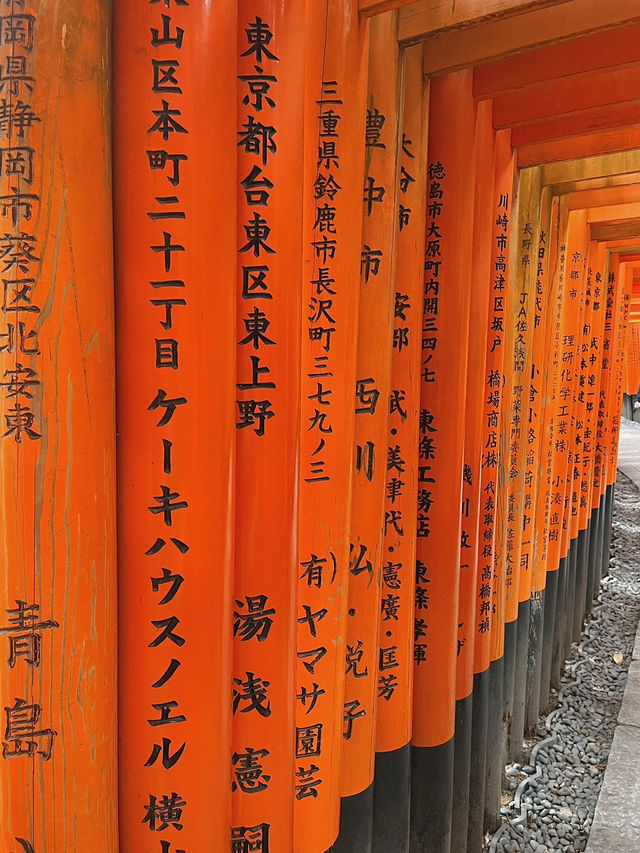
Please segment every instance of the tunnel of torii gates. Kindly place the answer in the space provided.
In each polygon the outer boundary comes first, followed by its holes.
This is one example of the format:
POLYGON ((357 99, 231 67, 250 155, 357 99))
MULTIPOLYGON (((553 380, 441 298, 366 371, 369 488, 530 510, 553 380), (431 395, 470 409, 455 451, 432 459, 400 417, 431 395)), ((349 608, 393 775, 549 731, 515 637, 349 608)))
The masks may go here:
POLYGON ((491 0, 396 2, 365 0, 136 0, 5 0, 0 9, 1 392, 0 853, 399 853, 478 853, 484 832, 498 825, 503 764, 520 757, 524 732, 537 722, 606 572, 622 398, 640 382, 640 9, 636 0, 491 0))

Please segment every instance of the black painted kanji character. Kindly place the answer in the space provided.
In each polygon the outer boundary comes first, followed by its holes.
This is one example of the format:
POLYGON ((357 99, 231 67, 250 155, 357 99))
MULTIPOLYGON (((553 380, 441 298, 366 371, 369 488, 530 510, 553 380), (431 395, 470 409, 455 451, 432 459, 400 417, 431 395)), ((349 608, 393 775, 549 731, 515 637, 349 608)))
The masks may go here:
POLYGON ((187 403, 187 397, 168 398, 166 390, 158 389, 157 395, 149 405, 147 410, 152 411, 159 408, 164 408, 165 410, 162 416, 155 426, 164 426, 169 423, 174 414, 177 407, 187 403))
POLYGON ((172 700, 153 704, 150 706, 155 710, 160 712, 160 717, 156 719, 148 719, 147 721, 150 726, 155 727, 166 725, 182 723, 186 721, 186 716, 182 714, 171 715, 171 711, 178 707, 178 701, 172 700))
POLYGON ((252 672, 246 671, 246 680, 234 677, 233 682, 237 686, 233 688, 233 712, 248 713, 255 710, 261 717, 269 717, 271 713, 271 707, 267 692, 270 683, 257 676, 252 672))
POLYGON ((314 708, 320 696, 327 692, 314 682, 310 690, 303 686, 299 688, 300 692, 296 695, 296 699, 306 708, 305 715, 308 715, 314 708), (309 704, 307 708, 307 703, 309 704))
POLYGON ((161 102, 162 105, 160 109, 151 111, 157 118, 147 132, 151 133, 155 132, 160 133, 165 141, 168 141, 172 134, 176 133, 183 134, 187 134, 188 130, 177 120, 176 116, 181 116, 181 110, 175 108, 171 108, 169 102, 163 99, 161 102))
POLYGON ((314 778, 319 771, 319 767, 313 764, 308 768, 304 768, 299 766, 295 774, 296 778, 301 781, 295 784, 295 792, 296 799, 301 800, 310 797, 316 798, 319 794, 317 788, 323 780, 314 778))
POLYGON ((390 674, 392 675, 385 676, 381 675, 378 680, 378 697, 388 701, 391 699, 399 682, 397 676, 390 674))
POLYGON ((343 738, 348 740, 351 739, 353 731, 353 725, 355 720, 366 716, 366 709, 361 706, 361 702, 357 699, 344 703, 344 714, 343 719, 345 725, 343 731, 343 738))
POLYGON ((164 737, 162 740, 162 745, 154 744, 151 754, 144 766, 148 767, 154 765, 158 759, 162 754, 162 765, 167 770, 171 769, 180 759, 186 747, 186 742, 172 753, 171 750, 172 739, 164 737))
POLYGON ((267 165, 269 154, 273 154, 277 153, 277 146, 274 138, 277 132, 275 126, 264 125, 261 121, 256 121, 252 115, 249 115, 245 123, 238 132, 239 139, 237 145, 243 148, 246 154, 254 154, 260 156, 263 165, 267 165))
POLYGON ((368 668, 365 664, 364 670, 358 671, 358 667, 362 660, 364 653, 364 649, 362 641, 358 640, 355 644, 351 645, 347 644, 346 659, 346 666, 345 675, 353 674, 354 678, 359 679, 368 675, 368 668))
POLYGON ((171 571, 167 568, 162 568, 163 577, 152 577, 151 581, 153 592, 158 592, 161 585, 170 584, 170 587, 163 597, 158 603, 160 605, 165 605, 173 600, 184 581, 184 577, 171 571))
POLYGON ((180 619, 174 616, 160 620, 151 620, 151 624, 156 628, 161 629, 157 637, 148 644, 151 649, 159 646, 164 642, 168 640, 172 642, 180 648, 187 642, 184 638, 173 631, 180 625, 180 619))
POLYGON ((253 596, 245 596, 245 602, 236 599, 236 605, 238 609, 234 611, 234 636, 239 636, 241 641, 248 641, 256 637, 259 643, 266 640, 273 624, 272 616, 276 613, 275 609, 266 607, 268 596, 260 594, 253 596), (246 606, 248 610, 241 614, 240 610, 246 606))
POLYGON ((264 22, 261 17, 256 16, 255 20, 245 28, 245 32, 249 46, 247 50, 240 55, 244 56, 255 55, 255 61, 259 63, 263 63, 263 57, 273 61, 279 61, 278 57, 268 49, 268 45, 273 41, 273 33, 268 23, 264 22))
POLYGON ((307 605, 301 605, 305 615, 297 619, 298 624, 308 624, 311 636, 316 637, 317 635, 317 622, 322 621, 329 611, 325 608, 321 608, 320 610, 313 612, 311 607, 307 605))
POLYGON ((242 792, 250 794, 258 793, 267 789, 271 776, 264 773, 262 760, 271 754, 267 749, 254 749, 250 747, 245 747, 245 753, 234 753, 232 757, 233 772, 235 779, 232 783, 232 790, 235 791, 239 788, 242 792))
POLYGON ((304 651, 297 652, 298 659, 301 660, 303 665, 311 675, 315 675, 315 668, 328 652, 326 648, 323 646, 320 647, 304 651))
POLYGON ((149 794, 149 803, 144 806, 145 812, 145 816, 140 823, 149 823, 149 830, 158 832, 166 830, 171 826, 180 832, 183 828, 182 819, 183 810, 187 803, 183 798, 173 791, 170 795, 166 794, 159 798, 149 794))
POLYGON ((188 508, 189 504, 183 500, 175 500, 181 497, 178 492, 172 492, 168 486, 160 485, 161 495, 152 497, 159 505, 155 506, 147 507, 152 514, 158 514, 162 513, 164 522, 166 526, 172 526, 172 513, 180 509, 188 508))

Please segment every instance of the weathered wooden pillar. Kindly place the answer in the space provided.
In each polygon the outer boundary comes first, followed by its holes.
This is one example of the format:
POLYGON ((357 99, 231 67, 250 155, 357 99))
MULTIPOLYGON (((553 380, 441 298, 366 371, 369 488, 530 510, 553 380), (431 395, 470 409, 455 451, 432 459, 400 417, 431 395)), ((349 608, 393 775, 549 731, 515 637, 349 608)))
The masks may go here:
POLYGON ((420 437, 430 449, 428 457, 420 460, 417 485, 431 493, 430 504, 418 507, 416 617, 425 621, 414 645, 414 722, 412 762, 411 853, 450 850, 453 791, 453 740, 455 716, 455 685, 460 546, 460 511, 462 492, 464 424, 457 414, 466 389, 466 376, 473 217, 474 182, 472 169, 476 111, 472 90, 472 72, 464 71, 431 81, 426 203, 425 292, 423 309, 420 437))
MULTIPOLYGON (((232 626, 233 487, 235 424, 242 442, 274 441, 268 406, 243 405, 249 394, 235 388, 236 154, 249 138, 249 106, 236 128, 236 88, 236 84, 237 4, 223 1, 214 7, 182 4, 114 4, 114 131, 118 397, 120 753, 121 852, 227 848, 231 839, 230 770, 241 798, 243 754, 253 750, 255 760, 276 783, 272 740, 257 726, 231 750, 231 717, 268 721, 273 710, 282 719, 281 705, 274 694, 286 677, 256 658, 245 665, 244 650, 273 646, 287 616, 271 591, 269 574, 263 570, 257 583, 248 571, 245 584, 236 586, 235 622, 232 626), (232 632, 234 628, 240 650, 231 682, 232 632)), ((274 19, 244 12, 240 50, 268 67, 274 19)), ((263 289, 255 265, 269 263, 252 229, 241 262, 257 275, 246 277, 246 316, 253 310, 252 296, 273 292, 268 274, 263 289)), ((250 506, 255 494, 248 483, 262 481, 257 457, 240 469, 245 506, 250 506)), ((287 383, 269 359, 274 375, 252 374, 248 353, 237 381, 287 383)), ((243 835, 242 822, 268 834, 268 815, 255 802, 256 814, 238 818, 233 834, 243 835)), ((273 561, 268 540, 259 549, 243 555, 244 565, 273 561)), ((272 157, 281 140, 257 136, 273 181, 272 157)), ((241 541, 248 548, 260 536, 246 524, 241 541)), ((257 501, 266 532, 269 508, 257 501)), ((266 128, 274 122, 270 108, 261 113, 266 128)), ((266 336, 280 342, 280 328, 270 327, 266 336)), ((286 470, 286 452, 280 445, 279 465, 286 470)), ((247 176, 256 160, 243 156, 247 176)))
POLYGON ((376 698, 379 676, 393 674, 399 665, 396 657, 397 643, 378 644, 381 603, 383 529, 389 530, 395 518, 398 529, 403 527, 397 515, 390 514, 385 525, 385 498, 394 303, 394 269, 396 169, 398 140, 398 73, 397 12, 388 12, 373 19, 370 30, 368 87, 365 136, 359 140, 365 149, 365 172, 363 190, 363 256, 381 261, 375 275, 361 277, 356 381, 354 390, 355 436, 348 602, 344 675, 345 680, 343 746, 341 765, 342 813, 336 850, 342 853, 368 853, 372 844, 376 698))
POLYGON ((590 454, 590 434, 588 402, 589 352, 592 344, 594 317, 594 293, 595 285, 593 268, 596 256, 596 243, 590 239, 585 253, 586 267, 583 279, 585 305, 577 359, 576 426, 576 443, 571 475, 572 479, 571 525, 573 537, 576 541, 576 576, 573 607, 572 639, 575 643, 580 639, 585 608, 588 554, 588 535, 586 521, 586 501, 582 500, 587 490, 585 465, 588 465, 590 454))
POLYGON ((474 762, 486 747, 484 741, 473 743, 474 711, 482 712, 482 697, 474 698, 474 650, 476 635, 476 606, 481 463, 483 451, 483 411, 487 390, 485 373, 487 342, 487 319, 490 293, 495 146, 495 132, 492 125, 493 103, 486 99, 478 104, 474 155, 475 167, 475 207, 474 211, 472 265, 470 285, 470 314, 466 389, 459 410, 464 422, 464 443, 460 551, 460 584, 459 588, 456 675, 456 705, 454 763, 455 790, 452 825, 452 849, 464 853, 467 843, 470 808, 470 786, 478 787, 480 777, 484 781, 485 768, 483 763, 474 762))
POLYGON ((496 135, 495 169, 492 216, 493 220, 485 384, 482 433, 483 445, 477 591, 477 633, 474 652, 476 670, 488 680, 487 744, 493 744, 493 748, 487 747, 485 797, 483 803, 485 828, 496 829, 500 819, 501 778, 504 761, 503 713, 504 651, 504 579, 501 572, 501 554, 505 517, 498 503, 499 496, 505 493, 504 465, 500 465, 501 437, 503 430, 504 391, 508 369, 505 339, 505 319, 510 313, 511 296, 506 287, 509 265, 514 174, 514 161, 510 131, 501 130, 496 135))
POLYGON ((552 563, 559 562, 558 587, 552 665, 552 684, 558 684, 562 664, 566 656, 567 610, 573 591, 569 535, 570 491, 567 480, 573 456, 573 444, 575 423, 573 399, 576 376, 577 340, 582 314, 580 277, 584 262, 583 254, 586 222, 586 211, 571 211, 561 223, 561 234, 566 234, 559 247, 559 273, 562 277, 563 293, 561 341, 558 368, 559 372, 558 403, 554 447, 555 455, 551 499, 551 512, 549 524, 550 558, 552 563))
POLYGON ((535 294, 532 310, 532 356, 529 385, 525 389, 525 465, 523 511, 523 537, 521 553, 521 564, 528 569, 529 579, 530 607, 524 725, 525 729, 535 726, 538 716, 542 659, 546 577, 545 523, 544 509, 546 504, 546 481, 549 477, 548 464, 544 442, 544 420, 548 391, 550 340, 552 336, 553 292, 548 280, 549 250, 550 237, 549 230, 552 202, 549 189, 541 189, 540 221, 532 264, 535 268, 535 294), (543 512, 539 512, 538 500, 542 503, 543 512), (539 476, 542 468, 544 476, 539 476))
MULTIPOLYGON (((307 755, 296 760, 295 716, 297 688, 296 659, 311 677, 324 655, 323 645, 312 637, 296 649, 296 589, 300 574, 298 547, 298 496, 300 416, 303 254, 304 121, 306 50, 305 40, 306 4, 298 1, 285 7, 277 0, 239 0, 238 11, 237 66, 238 233, 236 407, 236 475, 235 536, 232 777, 232 847, 244 843, 293 849, 293 803, 313 795, 322 781, 307 747, 307 755)), ((325 224, 332 223, 327 210, 325 224)))
POLYGON ((592 286, 593 318, 588 350, 585 354, 587 365, 587 374, 585 394, 586 399, 585 403, 587 422, 585 434, 580 504, 580 529, 586 531, 587 544, 586 555, 586 575, 584 608, 586 613, 590 614, 594 595, 595 556, 600 526, 600 501, 595 502, 595 472, 598 443, 597 435, 598 427, 600 394, 604 374, 602 370, 606 295, 606 249, 604 243, 597 243, 592 258, 592 286))
MULTIPOLYGON (((358 20, 355 0, 325 0, 307 5, 306 50, 304 260, 302 331, 302 369, 298 536, 297 635, 295 737, 296 773, 316 767, 314 787, 297 790, 294 799, 294 850, 303 853, 325 853, 338 837, 340 814, 340 764, 344 727, 344 683, 352 478, 354 474, 354 393, 356 370, 359 288, 353 284, 359 280, 362 244, 361 237, 367 55, 365 27, 358 20), (305 653, 313 647, 323 654, 315 664, 305 653)), ((359 468, 365 478, 372 463, 368 456, 359 468)))
POLYGON ((411 739, 413 719, 413 658, 414 636, 423 629, 414 609, 416 541, 415 513, 418 502, 427 505, 431 498, 428 489, 418 489, 420 385, 421 335, 423 288, 427 121, 428 113, 428 87, 422 72, 422 46, 418 45, 406 49, 403 56, 403 102, 397 185, 396 221, 388 224, 396 230, 396 247, 389 425, 386 461, 385 518, 402 518, 402 523, 386 525, 382 556, 382 593, 380 613, 379 651, 395 646, 395 667, 385 671, 383 656, 378 659, 376 722, 376 753, 372 850, 376 853, 407 853, 409 846, 411 739))
POLYGON ((117 851, 116 697, 115 430, 109 97, 109 3, 96 1, 4 2, 0 19, 0 62, 2 69, 2 113, 0 152, 2 282, 0 286, 0 395, 2 402, 0 438, 0 608, 0 711, 0 848, 4 851, 117 851))
POLYGON ((521 171, 518 188, 518 219, 512 255, 513 261, 512 283, 514 298, 511 320, 513 327, 510 428, 505 438, 508 442, 508 459, 507 536, 505 552, 505 578, 506 598, 505 621, 505 656, 513 665, 513 698, 509 698, 510 683, 505 682, 505 708, 511 711, 511 725, 507 730, 509 757, 520 758, 523 738, 530 609, 531 575, 528 552, 522 555, 523 545, 530 533, 530 515, 526 505, 528 491, 526 486, 529 406, 534 337, 537 255, 540 227, 541 176, 539 167, 521 171))
MULTIPOLYGON (((547 253, 549 294, 547 298, 548 326, 548 335, 547 353, 543 384, 544 389, 543 406, 544 418, 540 464, 544 473, 539 482, 537 502, 537 534, 533 552, 538 583, 534 578, 533 589, 540 588, 544 583, 544 616, 540 671, 539 708, 546 709, 551 683, 551 667, 558 592, 559 562, 552 554, 553 549, 550 539, 550 526, 552 514, 558 511, 552 503, 556 435, 560 434, 557 424, 559 407, 560 357, 562 328, 564 285, 564 251, 560 251, 560 241, 565 235, 559 231, 559 199, 555 196, 551 208, 551 216, 548 225, 548 238, 547 253)), ((531 696, 530 721, 535 713, 535 697, 531 696)))

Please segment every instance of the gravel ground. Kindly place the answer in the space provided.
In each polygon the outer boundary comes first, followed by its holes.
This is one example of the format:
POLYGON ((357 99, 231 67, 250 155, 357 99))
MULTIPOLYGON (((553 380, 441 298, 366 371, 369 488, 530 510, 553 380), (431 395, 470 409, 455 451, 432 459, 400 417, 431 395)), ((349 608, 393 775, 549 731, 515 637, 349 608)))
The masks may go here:
POLYGON ((615 495, 610 575, 603 579, 600 595, 579 647, 574 645, 571 658, 567 661, 559 694, 551 696, 552 713, 538 721, 537 737, 527 742, 533 749, 529 765, 507 766, 503 802, 506 821, 484 848, 492 853, 550 853, 554 851, 581 851, 585 849, 625 688, 640 612, 640 572, 638 543, 640 530, 640 495, 631 480, 619 472, 615 495), (528 778, 519 797, 516 790, 528 778))

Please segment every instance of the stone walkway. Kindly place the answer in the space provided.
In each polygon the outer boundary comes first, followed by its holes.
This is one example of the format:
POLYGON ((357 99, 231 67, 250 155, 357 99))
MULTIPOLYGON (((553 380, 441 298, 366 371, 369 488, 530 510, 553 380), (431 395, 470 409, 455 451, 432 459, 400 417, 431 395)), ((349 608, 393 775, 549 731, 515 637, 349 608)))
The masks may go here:
MULTIPOLYGON (((620 711, 603 783, 597 805, 587 847, 585 853, 602 853, 608 851, 619 853, 639 853, 640 849, 640 631, 639 627, 623 701, 620 711)), ((623 419, 620 434, 618 468, 640 488, 640 424, 623 419)), ((640 541, 636 546, 640 554, 640 541)))

